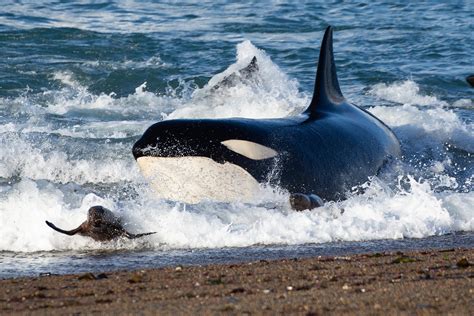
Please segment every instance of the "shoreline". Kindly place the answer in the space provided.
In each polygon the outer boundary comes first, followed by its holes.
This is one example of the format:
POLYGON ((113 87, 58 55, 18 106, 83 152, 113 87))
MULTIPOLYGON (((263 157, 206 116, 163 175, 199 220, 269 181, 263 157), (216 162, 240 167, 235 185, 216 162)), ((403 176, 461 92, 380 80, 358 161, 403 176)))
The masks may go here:
POLYGON ((260 314, 291 313, 304 315, 361 313, 380 314, 392 313, 473 315, 474 311, 474 248, 457 248, 453 249, 374 253, 343 256, 328 256, 299 259, 265 260, 236 264, 214 264, 203 266, 179 266, 131 271, 121 271, 13 278, 0 280, 0 314, 26 313, 43 314, 59 313, 64 314, 82 313, 157 314, 260 314))

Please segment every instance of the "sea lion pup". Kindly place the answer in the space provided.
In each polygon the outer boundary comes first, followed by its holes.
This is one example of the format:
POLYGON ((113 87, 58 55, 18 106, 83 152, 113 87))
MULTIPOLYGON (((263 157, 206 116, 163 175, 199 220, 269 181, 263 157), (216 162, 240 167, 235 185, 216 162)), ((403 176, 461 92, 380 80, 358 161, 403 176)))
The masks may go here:
POLYGON ((90 237, 96 241, 109 241, 121 237, 125 237, 131 239, 137 238, 156 233, 156 232, 143 233, 139 234, 132 234, 126 231, 123 227, 120 219, 109 210, 101 206, 93 206, 88 211, 87 220, 74 230, 64 230, 57 227, 50 222, 46 221, 46 224, 53 229, 61 233, 71 236, 77 234, 84 236, 90 237))

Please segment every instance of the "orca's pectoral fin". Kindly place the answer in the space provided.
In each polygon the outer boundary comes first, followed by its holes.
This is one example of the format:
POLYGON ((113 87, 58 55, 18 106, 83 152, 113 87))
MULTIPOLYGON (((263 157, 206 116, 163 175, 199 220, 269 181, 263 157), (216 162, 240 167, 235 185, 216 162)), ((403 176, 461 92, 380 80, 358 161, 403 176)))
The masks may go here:
POLYGON ((82 227, 80 225, 78 228, 71 230, 64 230, 57 227, 52 223, 47 221, 44 222, 51 228, 57 231, 58 232, 71 236, 76 234, 77 233, 81 231, 82 227))
POLYGON ((323 206, 324 204, 323 200, 318 196, 314 194, 308 194, 310 195, 299 193, 293 193, 295 194, 291 194, 289 199, 290 201, 291 208, 296 211, 311 210, 315 208, 323 206))
POLYGON ((154 234, 157 232, 152 232, 136 234, 132 234, 128 232, 125 232, 124 236, 129 239, 134 239, 149 235, 154 234))

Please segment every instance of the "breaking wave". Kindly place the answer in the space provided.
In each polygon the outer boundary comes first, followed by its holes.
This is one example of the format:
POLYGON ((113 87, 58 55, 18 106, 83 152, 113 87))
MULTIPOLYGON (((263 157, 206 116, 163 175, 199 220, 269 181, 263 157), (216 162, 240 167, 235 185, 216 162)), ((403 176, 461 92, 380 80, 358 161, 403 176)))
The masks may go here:
POLYGON ((281 117, 301 112, 309 102, 309 97, 299 91, 298 82, 288 77, 268 56, 247 40, 237 45, 237 60, 224 71, 212 77, 206 85, 199 87, 189 82, 183 82, 181 87, 163 95, 148 92, 146 82, 137 87, 134 93, 120 98, 113 94, 94 94, 70 72, 53 72, 49 80, 59 83, 59 89, 34 93, 28 92, 16 98, 0 99, 0 110, 13 119, 0 121, 0 221, 3 225, 0 235, 0 251, 32 252, 36 251, 122 248, 126 249, 157 248, 241 247, 259 244, 293 244, 432 236, 458 231, 474 231, 472 211, 474 196, 472 192, 474 140, 473 124, 463 121, 453 107, 467 108, 470 100, 459 100, 451 104, 434 96, 424 94, 416 82, 410 80, 391 84, 377 84, 369 88, 369 94, 381 100, 383 105, 368 109, 392 128, 403 143, 404 158, 390 170, 351 192, 347 200, 327 203, 324 207, 313 211, 294 212, 289 209, 287 193, 268 188, 257 204, 227 204, 208 202, 192 205, 157 200, 139 173, 131 153, 133 142, 153 122, 165 119, 191 117, 281 117), (82 237, 72 238, 58 234, 44 224, 47 219, 64 228, 76 227, 85 220, 88 207, 99 204, 108 207, 124 218, 127 227, 131 232, 154 231, 158 233, 137 241, 124 241, 103 245, 82 237), (252 83, 242 80, 231 86, 213 89, 222 79, 247 65, 253 56, 257 57, 259 68, 252 83))

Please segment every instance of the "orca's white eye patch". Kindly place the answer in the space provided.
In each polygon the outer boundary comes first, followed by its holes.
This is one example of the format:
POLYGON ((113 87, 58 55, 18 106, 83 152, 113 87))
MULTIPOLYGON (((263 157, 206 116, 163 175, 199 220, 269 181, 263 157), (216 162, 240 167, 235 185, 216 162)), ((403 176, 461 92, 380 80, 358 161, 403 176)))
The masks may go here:
POLYGON ((243 140, 233 139, 223 141, 220 143, 230 150, 251 159, 256 160, 261 160, 271 158, 277 156, 278 153, 273 149, 257 143, 249 141, 243 140))

